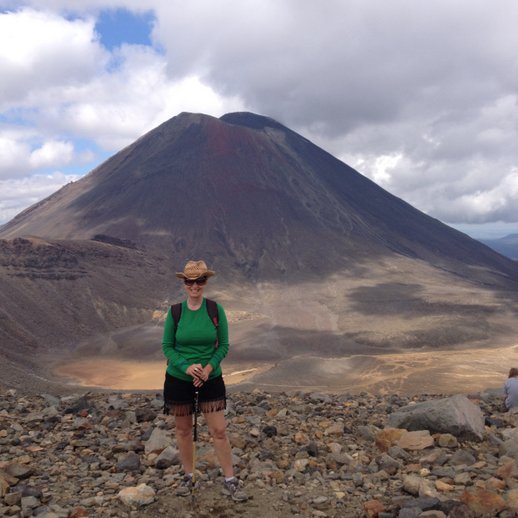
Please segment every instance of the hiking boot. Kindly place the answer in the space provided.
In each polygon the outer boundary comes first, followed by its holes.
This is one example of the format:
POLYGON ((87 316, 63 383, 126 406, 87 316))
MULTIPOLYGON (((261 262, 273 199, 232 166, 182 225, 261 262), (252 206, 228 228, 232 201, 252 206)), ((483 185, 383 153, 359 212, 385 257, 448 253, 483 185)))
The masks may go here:
POLYGON ((234 477, 228 481, 224 479, 222 493, 225 495, 230 496, 234 501, 239 502, 245 502, 248 498, 245 492, 241 488, 240 490, 240 485, 239 480, 235 477, 234 477))
POLYGON ((184 476, 177 487, 175 492, 176 496, 180 496, 184 497, 189 496, 191 495, 192 487, 193 489, 192 475, 184 475, 184 476))

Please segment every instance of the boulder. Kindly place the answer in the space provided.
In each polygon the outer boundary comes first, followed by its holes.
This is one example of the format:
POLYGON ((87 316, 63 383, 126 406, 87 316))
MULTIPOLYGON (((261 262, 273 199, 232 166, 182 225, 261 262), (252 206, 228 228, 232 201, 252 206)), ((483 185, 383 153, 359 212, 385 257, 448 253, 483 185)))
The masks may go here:
POLYGON ((387 425, 396 428, 404 428, 411 431, 428 430, 432 433, 449 433, 460 439, 475 440, 482 440, 485 432, 484 417, 479 407, 471 402, 466 396, 456 395, 451 397, 437 400, 433 400, 403 407, 389 416, 387 425))
POLYGON ((145 443, 145 454, 155 453, 160 454, 170 443, 170 439, 167 433, 164 429, 158 428, 154 428, 149 439, 145 443))
POLYGON ((180 457, 179 450, 171 446, 169 446, 163 450, 157 458, 155 462, 155 467, 159 469, 166 469, 171 466, 180 464, 180 457))

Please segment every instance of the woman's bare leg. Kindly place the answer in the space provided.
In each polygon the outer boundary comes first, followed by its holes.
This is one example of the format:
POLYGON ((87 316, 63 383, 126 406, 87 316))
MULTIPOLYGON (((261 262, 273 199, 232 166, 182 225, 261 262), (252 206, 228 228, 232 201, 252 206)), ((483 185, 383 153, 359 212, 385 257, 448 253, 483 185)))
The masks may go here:
POLYGON ((233 469, 230 443, 226 431, 226 422, 223 410, 216 412, 203 413, 214 442, 215 451, 225 477, 232 477, 234 473, 233 469))
POLYGON ((192 414, 187 416, 175 416, 176 434, 176 440, 183 468, 185 473, 188 474, 193 472, 193 438, 192 434, 193 420, 192 414))

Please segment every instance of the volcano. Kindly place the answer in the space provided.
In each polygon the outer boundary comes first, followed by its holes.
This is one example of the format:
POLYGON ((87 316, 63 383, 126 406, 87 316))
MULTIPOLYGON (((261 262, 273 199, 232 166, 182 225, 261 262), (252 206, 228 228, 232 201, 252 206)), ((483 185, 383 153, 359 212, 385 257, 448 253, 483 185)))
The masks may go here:
POLYGON ((0 229, 0 238, 34 235, 47 239, 90 239, 97 235, 129 240, 179 264, 192 257, 202 257, 228 275, 241 274, 255 280, 331 274, 344 267, 369 258, 398 254, 422 260, 465 276, 481 277, 482 273, 494 273, 492 282, 500 282, 502 277, 517 278, 516 265, 477 242, 413 208, 298 134, 269 118, 248 113, 229 113, 219 119, 205 115, 182 113, 159 126, 108 160, 81 180, 66 186, 48 198, 24 211, 0 229))
POLYGON ((518 264, 422 212, 389 193, 302 136, 270 118, 249 113, 231 113, 218 118, 200 114, 183 113, 156 127, 82 178, 27 209, 0 228, 0 350, 10 363, 1 376, 21 379, 16 368, 45 376, 56 358, 80 350, 86 355, 160 358, 160 325, 146 335, 134 328, 154 321, 182 294, 174 275, 190 259, 204 259, 218 274, 211 282, 211 295, 224 304, 231 317, 234 341, 231 353, 235 361, 275 363, 262 380, 270 386, 282 379, 317 384, 315 380, 328 379, 329 367, 312 360, 311 369, 304 372, 305 358, 343 358, 413 349, 489 346, 504 343, 515 335, 514 323, 518 312, 518 264), (109 333, 128 328, 116 336, 109 333))

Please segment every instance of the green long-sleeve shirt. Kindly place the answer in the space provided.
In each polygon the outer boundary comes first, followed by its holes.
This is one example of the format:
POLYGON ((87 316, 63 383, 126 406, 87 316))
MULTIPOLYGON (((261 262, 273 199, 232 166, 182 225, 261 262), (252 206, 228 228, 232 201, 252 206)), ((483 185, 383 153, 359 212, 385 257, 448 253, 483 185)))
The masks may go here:
POLYGON ((226 356, 229 348, 228 323, 223 307, 217 303, 218 313, 218 327, 217 331, 207 312, 205 297, 200 308, 194 311, 189 309, 186 301, 182 301, 182 309, 175 336, 174 329, 174 322, 171 309, 169 309, 165 322, 162 344, 162 349, 168 361, 167 372, 172 376, 187 381, 192 381, 192 377, 186 374, 186 370, 192 363, 200 363, 205 367, 209 362, 213 368, 209 378, 217 377, 222 374, 220 363, 226 356), (215 349, 216 335, 218 339, 218 347, 215 349))

